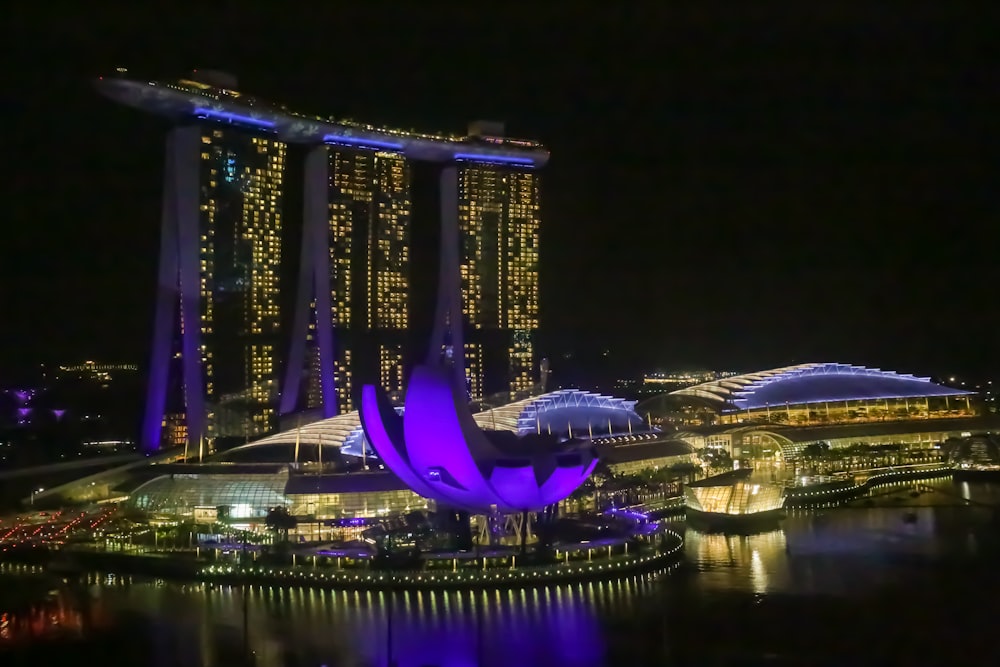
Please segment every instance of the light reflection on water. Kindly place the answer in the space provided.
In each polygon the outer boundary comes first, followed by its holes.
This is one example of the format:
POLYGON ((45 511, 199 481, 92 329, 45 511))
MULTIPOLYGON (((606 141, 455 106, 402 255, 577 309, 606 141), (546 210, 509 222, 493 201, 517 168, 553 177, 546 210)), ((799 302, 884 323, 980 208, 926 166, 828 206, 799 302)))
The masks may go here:
MULTIPOLYGON (((247 625, 246 641, 257 667, 386 665, 390 624, 392 652, 400 667, 486 665, 566 665, 588 667, 620 662, 629 651, 639 656, 684 642, 664 622, 666 613, 688 608, 683 600, 720 600, 729 594, 860 597, 875 589, 928 575, 928 564, 942 557, 976 558, 990 537, 990 510, 942 505, 941 498, 1000 499, 999 487, 971 483, 967 488, 947 483, 938 494, 925 494, 899 505, 791 512, 778 529, 747 536, 700 533, 683 524, 687 566, 683 572, 547 588, 480 592, 345 592, 297 588, 250 587, 245 598, 240 588, 109 579, 78 586, 41 585, 38 603, 18 613, 8 612, 8 620, 31 619, 0 632, 0 646, 63 634, 113 637, 116 646, 134 642, 147 667, 230 667, 239 663, 244 643, 244 599, 247 625), (911 511, 917 520, 903 521, 911 511)), ((0 615, 4 612, 4 577, 0 573, 0 615)), ((132 661, 105 664, 139 664, 132 661)))
POLYGON ((701 533, 685 525, 685 558, 699 572, 692 585, 708 594, 721 591, 764 594, 825 595, 863 594, 875 587, 898 582, 940 558, 976 558, 993 531, 990 522, 992 512, 988 507, 962 505, 961 499, 987 504, 1000 501, 1000 485, 954 484, 944 481, 922 487, 935 489, 911 498, 909 485, 887 489, 880 506, 790 511, 778 528, 751 535, 701 533))
MULTIPOLYGON (((349 592, 294 588, 249 587, 246 596, 247 644, 258 667, 297 665, 386 665, 390 625, 393 657, 401 667, 409 665, 576 665, 584 667, 604 665, 606 649, 602 618, 627 613, 633 601, 650 595, 655 576, 642 576, 611 582, 584 583, 548 588, 503 591, 379 592, 349 592)), ((149 667, 181 665, 228 667, 243 650, 244 597, 240 587, 168 584, 135 581, 118 585, 92 585, 83 593, 64 590, 59 599, 88 607, 92 617, 106 620, 89 628, 92 633, 130 621, 131 633, 140 632, 151 644, 149 667)))

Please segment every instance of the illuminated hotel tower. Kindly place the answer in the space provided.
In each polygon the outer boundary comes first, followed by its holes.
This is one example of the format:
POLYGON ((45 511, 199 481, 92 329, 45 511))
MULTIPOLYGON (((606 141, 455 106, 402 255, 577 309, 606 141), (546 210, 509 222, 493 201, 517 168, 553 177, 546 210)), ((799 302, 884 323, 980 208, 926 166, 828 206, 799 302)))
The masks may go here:
POLYGON ((435 340, 468 370, 466 382, 473 400, 499 394, 509 398, 534 386, 534 336, 538 320, 537 275, 539 188, 534 170, 547 162, 549 153, 539 142, 504 138, 501 126, 477 123, 468 136, 416 133, 297 113, 239 93, 233 76, 207 71, 172 83, 133 79, 121 68, 115 76, 99 78, 98 89, 113 100, 170 119, 174 124, 167 141, 159 283, 147 407, 142 436, 144 449, 158 449, 164 423, 196 445, 204 438, 258 436, 276 427, 276 417, 312 405, 328 417, 353 407, 360 382, 377 382, 398 400, 404 390, 405 372, 428 349, 414 342, 414 284, 432 282, 449 306, 433 322, 435 340), (300 272, 289 359, 279 393, 279 278, 281 262, 282 199, 287 144, 306 147, 300 272), (440 282, 432 269, 413 270, 414 238, 439 238, 440 282), (434 192, 439 207, 416 230, 413 200, 426 189, 434 192), (184 418, 178 422, 166 402, 173 367, 181 379, 184 418), (438 174, 420 187, 414 185, 416 171, 438 174), (464 326, 452 331, 451 324, 461 316, 464 326))
POLYGON ((185 423, 191 442, 228 436, 248 438, 266 433, 276 426, 277 373, 280 321, 281 205, 286 146, 283 142, 209 125, 192 124, 172 128, 168 137, 161 238, 160 271, 148 398, 143 432, 147 448, 156 449, 165 413, 171 357, 180 355, 185 423))
POLYGON ((410 308, 410 283, 411 163, 398 151, 383 150, 380 146, 331 144, 312 147, 306 159, 305 217, 295 326, 281 405, 282 413, 295 412, 300 406, 300 393, 305 389, 305 408, 321 407, 326 417, 353 409, 356 378, 380 384, 394 400, 403 398, 404 360, 410 308), (308 330, 304 339, 299 333, 308 330))
MULTIPOLYGON (((530 391, 538 382, 535 373, 535 339, 538 323, 539 177, 535 171, 516 164, 465 163, 458 171, 458 196, 462 309, 466 324, 465 343, 465 363, 469 392, 474 401, 504 402, 530 391)), ((491 128, 494 135, 502 135, 502 129, 491 128)), ((473 132, 480 131, 480 126, 473 126, 473 132)))
MULTIPOLYGON (((324 417, 352 410, 362 383, 378 383, 393 400, 401 401, 405 387, 405 372, 425 351, 409 346, 415 284, 431 282, 434 290, 454 290, 460 298, 463 328, 460 336, 445 335, 441 342, 464 339, 466 383, 471 399, 506 401, 535 387, 534 337, 538 324, 538 271, 539 186, 532 158, 491 156, 458 151, 444 159, 420 160, 387 142, 351 142, 314 147, 306 160, 306 216, 297 311, 281 406, 282 414, 319 406, 324 417), (455 263, 455 279, 439 280, 434 270, 412 271, 415 196, 426 200, 419 188, 433 188, 434 209, 422 220, 439 228, 426 235, 440 237, 439 264, 455 263), (438 174, 418 186, 413 176, 416 169, 438 174), (457 215, 457 223, 449 228, 446 214, 457 215), (448 173, 454 175, 455 189, 447 187, 448 173)), ((473 125, 475 140, 505 145, 501 128, 473 125)))
MULTIPOLYGON (((158 450, 164 425, 185 430, 188 443, 209 447, 217 437, 253 438, 276 428, 280 318, 280 281, 283 183, 287 145, 274 137, 246 131, 256 129, 216 122, 209 113, 176 114, 159 100, 140 100, 140 108, 179 117, 167 136, 161 227, 161 242, 153 344, 141 445, 146 450, 158 450), (178 425, 168 397, 172 372, 180 372, 183 419, 178 425)), ((171 84, 174 89, 236 95, 232 79, 216 72, 171 84)), ((134 82, 117 79, 101 87, 109 96, 131 104, 134 82)))

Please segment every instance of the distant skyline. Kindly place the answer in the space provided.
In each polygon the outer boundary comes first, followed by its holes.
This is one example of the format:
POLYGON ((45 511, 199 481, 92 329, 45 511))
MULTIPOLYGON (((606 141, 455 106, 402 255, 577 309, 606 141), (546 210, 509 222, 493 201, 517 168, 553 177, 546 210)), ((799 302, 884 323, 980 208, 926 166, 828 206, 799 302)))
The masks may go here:
MULTIPOLYGON (((9 22, 17 69, 10 69, 6 154, 18 156, 6 185, 8 232, 0 252, 7 279, 0 296, 6 342, 0 352, 0 382, 38 364, 91 358, 147 363, 152 323, 165 123, 104 100, 88 80, 119 64, 149 78, 173 79, 196 67, 223 69, 239 77, 241 91, 305 110, 397 126, 462 131, 469 120, 504 120, 509 134, 543 140, 553 152, 544 177, 541 249, 541 354, 551 357, 556 371, 565 352, 599 360, 604 349, 623 373, 645 368, 755 369, 806 361, 838 361, 919 373, 956 373, 985 377, 998 369, 995 258, 998 230, 995 56, 989 18, 958 3, 909 7, 907 13, 811 6, 791 15, 768 5, 684 14, 649 2, 627 7, 578 14, 538 8, 497 12, 342 10, 323 4, 294 11, 215 9, 111 12, 82 7, 50 18, 42 9, 17 9, 9 22)), ((300 221, 288 220, 286 250, 295 256, 300 221)))

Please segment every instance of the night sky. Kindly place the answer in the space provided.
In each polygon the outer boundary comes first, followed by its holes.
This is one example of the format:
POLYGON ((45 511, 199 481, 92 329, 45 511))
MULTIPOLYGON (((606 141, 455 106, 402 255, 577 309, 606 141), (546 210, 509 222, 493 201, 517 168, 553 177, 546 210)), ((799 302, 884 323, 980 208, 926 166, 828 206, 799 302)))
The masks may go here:
POLYGON ((605 349, 621 374, 644 367, 757 369, 801 361, 842 361, 922 373, 988 374, 1000 369, 997 347, 998 147, 997 10, 991 3, 901 3, 906 15, 867 3, 847 12, 836 3, 812 3, 794 14, 763 3, 699 4, 696 13, 662 9, 660 1, 590 12, 533 9, 530 3, 482 3, 482 11, 402 11, 374 2, 366 12, 331 8, 347 3, 282 3, 282 10, 265 13, 254 3, 151 3, 121 11, 87 8, 56 16, 46 3, 23 4, 7 22, 4 110, 4 233, 0 256, 5 281, 0 293, 0 374, 16 375, 34 364, 94 358, 145 363, 151 331, 165 122, 102 99, 88 80, 121 64, 140 78, 175 79, 198 66, 236 73, 242 91, 306 110, 411 128, 463 130, 469 119, 504 119, 510 135, 542 139, 553 153, 544 173, 541 276, 542 352, 558 362, 566 351, 587 357, 605 349))

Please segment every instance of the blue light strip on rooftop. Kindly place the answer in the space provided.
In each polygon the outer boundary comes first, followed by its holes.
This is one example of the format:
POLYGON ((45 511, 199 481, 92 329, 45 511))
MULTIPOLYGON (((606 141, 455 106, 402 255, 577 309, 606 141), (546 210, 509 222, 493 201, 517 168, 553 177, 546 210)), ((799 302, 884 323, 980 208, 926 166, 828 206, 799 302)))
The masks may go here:
POLYGON ((251 117, 230 112, 201 108, 194 109, 194 114, 197 118, 214 120, 232 123, 237 123, 267 129, 271 129, 276 126, 276 122, 251 117))
POLYGON ((874 401, 906 399, 935 398, 973 396, 976 392, 955 390, 954 389, 938 386, 945 391, 926 392, 918 394, 913 392, 897 393, 888 392, 870 395, 852 395, 821 397, 811 397, 807 400, 756 403, 750 404, 750 398, 737 398, 732 401, 733 407, 723 409, 722 412, 733 412, 749 410, 761 410, 768 407, 778 409, 786 406, 811 405, 826 403, 842 403, 846 401, 874 401))
POLYGON ((465 161, 472 161, 498 163, 504 163, 524 165, 534 165, 534 159, 509 156, 503 156, 483 154, 465 153, 458 153, 454 155, 454 160, 465 161))
POLYGON ((323 141, 329 144, 338 144, 370 148, 382 148, 392 150, 402 150, 403 144, 396 142, 382 141, 380 140, 329 134, 324 136, 323 141))

